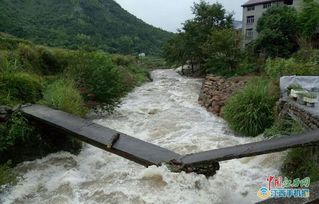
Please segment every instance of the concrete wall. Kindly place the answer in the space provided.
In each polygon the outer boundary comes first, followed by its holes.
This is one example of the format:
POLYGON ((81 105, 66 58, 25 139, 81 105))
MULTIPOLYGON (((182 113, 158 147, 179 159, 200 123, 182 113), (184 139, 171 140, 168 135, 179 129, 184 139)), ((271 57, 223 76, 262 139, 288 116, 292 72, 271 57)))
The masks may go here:
POLYGON ((263 12, 267 10, 263 8, 263 4, 259 4, 261 5, 255 5, 255 10, 249 11, 248 12, 248 7, 243 7, 243 37, 245 44, 246 44, 257 38, 258 33, 257 32, 256 28, 257 28, 258 19, 262 16, 263 12), (253 29, 253 38, 248 39, 246 36, 246 30, 248 29, 253 29), (254 20, 255 20, 253 24, 247 24, 247 17, 250 16, 254 16, 254 20))

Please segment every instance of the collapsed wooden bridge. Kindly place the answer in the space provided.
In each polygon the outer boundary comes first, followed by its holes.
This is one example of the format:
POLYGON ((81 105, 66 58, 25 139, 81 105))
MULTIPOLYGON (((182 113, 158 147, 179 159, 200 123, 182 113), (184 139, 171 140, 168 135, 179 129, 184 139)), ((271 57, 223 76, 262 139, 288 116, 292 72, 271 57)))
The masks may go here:
POLYGON ((192 154, 185 155, 181 155, 169 150, 127 135, 70 114, 39 105, 31 105, 27 106, 23 106, 20 110, 27 118, 56 128, 94 146, 125 158, 147 167, 153 165, 159 166, 165 164, 169 166, 172 171, 177 172, 184 171, 188 173, 193 172, 209 176, 213 176, 219 168, 219 162, 229 160, 283 151, 292 148, 310 146, 315 146, 319 144, 319 130, 312 131, 304 134, 297 135, 257 142, 214 150, 192 154))

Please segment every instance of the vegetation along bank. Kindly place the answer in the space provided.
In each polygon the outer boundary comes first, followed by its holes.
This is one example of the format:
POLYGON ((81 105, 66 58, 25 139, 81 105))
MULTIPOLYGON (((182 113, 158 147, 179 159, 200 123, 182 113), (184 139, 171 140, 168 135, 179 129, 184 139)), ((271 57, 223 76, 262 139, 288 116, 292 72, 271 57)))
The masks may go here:
MULTIPOLYGON (((116 54, 111 54, 101 51, 70 50, 43 46, 34 44, 29 41, 23 40, 4 33, 0 33, 0 104, 12 107, 23 104, 30 103, 42 104, 83 117, 92 109, 97 108, 107 111, 112 111, 124 95, 135 87, 149 80, 149 72, 151 68, 163 66, 162 60, 154 57, 145 57, 141 58, 116 54)), ((42 157, 50 153, 63 150, 78 153, 81 148, 81 143, 49 128, 42 125, 31 124, 17 111, 9 120, 0 122, 0 184, 14 182, 15 177, 10 168, 23 161, 31 160, 42 157)))

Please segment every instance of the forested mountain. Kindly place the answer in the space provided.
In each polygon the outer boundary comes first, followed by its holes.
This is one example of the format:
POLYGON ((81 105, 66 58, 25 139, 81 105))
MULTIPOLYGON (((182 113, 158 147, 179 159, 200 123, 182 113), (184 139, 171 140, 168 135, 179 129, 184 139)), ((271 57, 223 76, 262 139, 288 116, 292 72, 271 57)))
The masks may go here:
POLYGON ((96 48, 105 50, 114 53, 120 53, 127 54, 144 52, 148 54, 159 54, 162 44, 170 38, 173 34, 154 27, 145 23, 122 8, 114 0, 0 0, 0 31, 12 34, 18 37, 27 39, 44 45, 64 47, 73 49, 80 48, 96 48))

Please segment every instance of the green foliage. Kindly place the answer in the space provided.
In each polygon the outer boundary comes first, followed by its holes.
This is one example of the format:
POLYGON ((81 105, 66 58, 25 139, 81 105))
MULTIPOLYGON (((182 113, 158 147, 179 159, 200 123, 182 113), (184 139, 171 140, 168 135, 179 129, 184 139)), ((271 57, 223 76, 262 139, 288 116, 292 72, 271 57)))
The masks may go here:
POLYGON ((41 73, 46 75, 51 74, 57 74, 62 72, 65 65, 65 62, 58 58, 58 56, 57 52, 59 52, 59 50, 55 49, 56 50, 51 50, 47 48, 43 47, 37 47, 37 51, 39 54, 40 67, 41 73))
POLYGON ((21 141, 25 141, 26 139, 32 135, 33 130, 29 125, 27 120, 19 113, 15 113, 12 117, 7 127, 0 125, 0 152, 4 151, 15 144, 17 140, 21 141))
POLYGON ((256 136, 261 133, 272 125, 274 119, 273 116, 273 109, 278 98, 279 91, 277 87, 266 80, 260 78, 256 78, 249 83, 246 87, 233 95, 226 103, 222 111, 224 117, 234 131, 247 136, 256 136))
POLYGON ((0 32, 0 50, 4 50, 8 49, 10 50, 17 49, 20 43, 21 44, 23 44, 29 45, 33 44, 28 41, 16 38, 12 36, 5 33, 0 32))
POLYGON ((269 77, 275 78, 279 78, 284 75, 285 72, 295 65, 295 61, 293 58, 287 59, 289 60, 279 58, 272 60, 273 59, 269 59, 267 60, 265 69, 266 73, 269 77))
POLYGON ((319 179, 319 170, 318 172, 319 166, 318 162, 319 154, 319 149, 315 147, 310 147, 308 148, 301 148, 295 149, 290 151, 287 156, 282 167, 282 171, 284 175, 290 178, 301 178, 310 177, 312 182, 318 181, 319 179))
POLYGON ((0 164, 4 164, 9 161, 12 161, 12 164, 15 165, 21 162, 26 161, 33 160, 44 156, 50 153, 61 151, 68 151, 72 153, 78 153, 81 148, 81 143, 71 138, 64 134, 44 125, 32 124, 32 128, 28 121, 17 111, 10 120, 6 124, 0 125, 0 164))
POLYGON ((43 94, 43 99, 41 103, 75 115, 82 116, 86 114, 87 110, 84 105, 84 101, 83 101, 82 97, 72 81, 60 80, 58 80, 47 87, 43 94))
POLYGON ((40 73, 41 72, 40 67, 39 54, 36 49, 32 46, 31 46, 24 44, 19 44, 17 51, 18 53, 20 66, 25 70, 32 71, 40 73))
POLYGON ((4 100, 14 101, 18 103, 22 103, 35 102, 41 98, 41 93, 43 88, 41 80, 38 76, 31 74, 23 72, 17 72, 9 73, 11 72, 6 72, 4 73, 0 73, 0 103, 4 103, 3 99, 4 100))
POLYGON ((149 54, 161 54, 161 45, 174 35, 173 34, 147 24, 134 16, 123 9, 114 0, 92 1, 81 0, 79 1, 66 1, 46 0, 40 1, 36 0, 22 1, 16 1, 0 0, 0 30, 37 43, 57 47, 63 47, 73 49, 79 49, 94 50, 99 49, 113 53, 131 54, 143 52, 149 54))
POLYGON ((10 162, 7 162, 7 163, 0 165, 0 193, 1 191, 1 186, 6 184, 13 183, 16 181, 16 175, 15 175, 10 167, 11 166, 10 162))
POLYGON ((77 86, 82 88, 87 93, 86 98, 93 95, 95 100, 105 104, 112 105, 116 104, 119 99, 126 90, 123 88, 119 70, 112 61, 110 56, 103 52, 77 52, 72 56, 72 59, 68 66, 66 70, 66 75, 70 78, 72 78, 78 83, 77 86))
POLYGON ((293 58, 297 61, 301 63, 312 63, 318 65, 319 65, 319 49, 302 49, 295 53, 294 52, 293 58))
POLYGON ((227 76, 230 75, 237 75, 241 76, 250 74, 255 73, 259 71, 258 69, 259 69, 258 65, 256 63, 249 61, 244 60, 246 59, 242 59, 239 64, 236 70, 233 71, 235 72, 229 72, 223 75, 227 76))
POLYGON ((79 51, 75 51, 39 46, 24 42, 10 36, 3 36, 4 42, 11 42, 11 39, 15 39, 18 43, 14 46, 3 46, 7 48, 0 51, 0 64, 1 72, 0 85, 1 103, 4 104, 14 105, 18 103, 35 102, 41 97, 41 91, 37 92, 39 96, 34 98, 34 94, 30 94, 31 89, 30 85, 22 85, 26 80, 26 75, 38 80, 41 78, 29 73, 34 73, 45 76, 41 77, 50 81, 44 81, 45 85, 54 82, 57 74, 64 73, 63 77, 75 82, 74 87, 80 90, 86 102, 93 101, 93 105, 98 103, 112 107, 118 102, 119 98, 134 87, 146 81, 148 77, 148 72, 147 68, 160 63, 159 58, 151 57, 146 57, 142 59, 133 56, 115 55, 110 55, 101 51, 95 52, 79 51), (19 99, 25 95, 29 97, 33 97, 32 100, 23 98, 19 99), (15 82, 17 77, 19 83, 15 82), (26 92, 26 94, 21 94, 21 92, 26 92), (18 84, 13 87, 12 84, 18 84), (23 83, 19 81, 23 79, 23 83))
POLYGON ((181 65, 186 64, 187 61, 189 56, 188 55, 189 49, 190 49, 186 44, 185 33, 180 32, 180 33, 177 34, 164 45, 164 52, 163 56, 167 62, 171 65, 175 65, 174 64, 178 66, 181 65))
POLYGON ((29 42, 18 39, 11 36, 7 37, 0 35, 1 40, 0 43, 0 71, 4 72, 7 71, 15 72, 16 71, 25 71, 34 73, 39 74, 46 74, 44 75, 52 74, 56 74, 62 71, 66 63, 64 58, 62 58, 64 53, 61 49, 51 48, 41 46, 37 46, 29 42), (9 46, 7 45, 13 42, 10 41, 16 42, 16 44, 9 46))
POLYGON ((231 29, 223 29, 217 30, 212 32, 207 41, 203 46, 204 55, 208 56, 206 62, 205 69, 206 73, 225 73, 230 72, 228 73, 234 72, 238 65, 241 53, 240 48, 241 50, 241 38, 239 33, 231 29))
POLYGON ((308 1, 304 1, 303 9, 299 16, 298 20, 299 20, 301 26, 300 35, 307 38, 312 38, 315 33, 315 32, 319 25, 319 3, 312 0, 306 0, 308 1))
POLYGON ((113 54, 111 58, 112 58, 112 62, 116 64, 118 66, 129 66, 131 64, 136 63, 136 58, 135 58, 132 56, 126 56, 117 54, 113 54))
POLYGON ((260 53, 264 53, 268 56, 273 57, 288 57, 291 53, 295 52, 298 48, 296 37, 300 30, 300 25, 298 19, 298 12, 294 8, 286 6, 273 6, 263 13, 262 17, 258 20, 257 29, 259 34, 257 38, 254 43, 255 50, 260 53))
POLYGON ((267 60, 265 69, 268 76, 275 79, 285 75, 292 75, 315 76, 319 75, 319 66, 312 63, 300 63, 296 62, 296 60, 292 58, 288 59, 284 59, 279 58, 275 59, 269 59, 267 60))
POLYGON ((286 136, 297 133, 301 133, 305 130, 304 129, 301 124, 290 118, 278 118, 271 128, 265 130, 264 135, 266 137, 277 137, 286 136))
MULTIPOLYGON (((172 64, 181 65, 185 64, 187 62, 193 65, 198 64, 205 65, 207 61, 213 62, 214 59, 210 59, 213 55, 216 59, 216 56, 209 53, 209 50, 220 50, 220 44, 225 43, 228 47, 230 43, 236 46, 233 51, 237 49, 237 39, 229 39, 221 36, 222 32, 232 37, 234 36, 233 31, 227 30, 232 28, 233 23, 232 14, 228 14, 220 3, 209 4, 207 1, 201 1, 198 3, 194 3, 193 12, 195 16, 193 20, 187 20, 184 24, 183 29, 179 31, 180 32, 164 46, 164 56, 167 61, 172 64), (215 41, 217 37, 220 40, 226 40, 220 43, 215 41), (218 30, 224 30, 219 32, 218 30)), ((236 59, 231 60, 228 55, 224 67, 227 67, 230 62, 236 61, 236 59)), ((219 58, 219 62, 223 61, 225 52, 219 58)), ((232 53, 228 49, 227 54, 232 53)), ((217 66, 221 66, 220 62, 217 66)))

